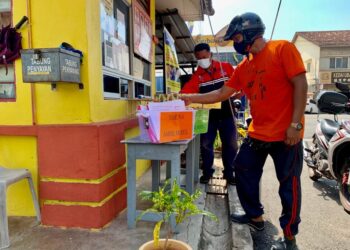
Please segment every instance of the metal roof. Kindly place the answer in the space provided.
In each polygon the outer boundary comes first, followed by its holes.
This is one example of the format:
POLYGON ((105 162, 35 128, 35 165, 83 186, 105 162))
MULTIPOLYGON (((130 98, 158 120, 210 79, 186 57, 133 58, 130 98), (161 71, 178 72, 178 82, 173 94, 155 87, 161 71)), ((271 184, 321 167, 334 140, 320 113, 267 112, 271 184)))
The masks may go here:
POLYGON ((169 9, 177 9, 179 14, 183 19, 185 21, 203 21, 204 19, 204 15, 214 15, 214 10, 212 4, 212 0, 157 0, 156 2, 155 0, 156 6, 156 10, 160 12, 165 12, 169 9))
POLYGON ((156 46, 155 57, 156 67, 162 65, 163 65, 163 53, 164 55, 163 46, 163 27, 166 27, 171 34, 175 41, 175 45, 180 66, 184 67, 189 66, 196 63, 196 59, 193 52, 194 50, 195 43, 189 30, 185 22, 176 9, 157 12, 156 25, 156 35, 159 40, 159 44, 156 46))

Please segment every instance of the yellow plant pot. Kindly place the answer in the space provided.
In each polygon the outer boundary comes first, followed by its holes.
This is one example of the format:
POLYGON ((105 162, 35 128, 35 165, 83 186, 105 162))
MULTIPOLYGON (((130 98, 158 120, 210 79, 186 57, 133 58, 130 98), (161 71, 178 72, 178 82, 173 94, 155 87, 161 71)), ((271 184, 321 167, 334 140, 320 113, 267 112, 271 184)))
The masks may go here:
MULTIPOLYGON (((172 239, 169 239, 167 245, 167 250, 194 250, 189 245, 181 241, 176 240, 172 239)), ((154 246, 154 240, 147 242, 140 247, 139 250, 163 250, 163 246, 165 242, 165 239, 160 239, 159 241, 159 245, 156 249, 154 246)))

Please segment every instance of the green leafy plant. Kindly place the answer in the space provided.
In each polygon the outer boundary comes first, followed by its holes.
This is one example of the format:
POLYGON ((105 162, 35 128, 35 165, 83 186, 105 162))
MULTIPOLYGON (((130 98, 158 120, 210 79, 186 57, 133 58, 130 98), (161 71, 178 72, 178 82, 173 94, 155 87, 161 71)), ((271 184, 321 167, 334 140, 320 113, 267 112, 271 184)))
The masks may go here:
POLYGON ((175 216, 175 223, 176 225, 180 224, 185 221, 188 217, 195 215, 201 215, 207 216, 216 221, 217 221, 217 217, 212 213, 198 208, 195 202, 202 194, 198 189, 192 194, 190 194, 178 185, 175 178, 171 186, 169 180, 166 181, 163 187, 160 187, 158 191, 142 191, 139 195, 142 200, 147 200, 152 202, 152 207, 151 207, 144 211, 138 216, 137 220, 139 220, 144 214, 149 213, 156 212, 160 214, 161 218, 156 224, 154 228, 153 233, 154 244, 155 248, 159 247, 159 240, 160 230, 163 223, 167 223, 167 233, 165 242, 164 249, 166 249, 168 240, 171 237, 172 233, 170 222, 171 216, 175 216))
POLYGON ((222 144, 219 134, 217 133, 214 143, 214 150, 217 151, 222 151, 222 144))

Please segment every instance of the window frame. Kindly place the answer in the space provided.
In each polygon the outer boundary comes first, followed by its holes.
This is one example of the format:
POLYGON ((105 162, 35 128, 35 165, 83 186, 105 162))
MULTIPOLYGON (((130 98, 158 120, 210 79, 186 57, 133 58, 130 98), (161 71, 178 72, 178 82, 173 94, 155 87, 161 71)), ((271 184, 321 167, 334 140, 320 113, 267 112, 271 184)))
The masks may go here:
POLYGON ((140 98, 140 95, 137 95, 136 90, 136 84, 143 84, 144 90, 144 94, 141 96, 146 97, 151 97, 152 91, 152 85, 150 81, 148 81, 141 79, 135 79, 133 86, 133 98, 140 98), (147 95, 146 92, 146 88, 148 87, 150 88, 149 92, 150 90, 150 95, 147 95))
POLYGON ((336 56, 334 57, 330 57, 329 60, 329 69, 348 69, 350 65, 349 64, 349 59, 350 57, 346 56, 336 56), (344 63, 346 60, 346 65, 344 65, 344 63), (344 67, 345 66, 347 67, 344 67))
POLYGON ((103 80, 103 79, 105 75, 119 79, 119 93, 105 91, 104 88, 104 84, 102 84, 102 87, 104 99, 128 99, 130 95, 130 91, 128 91, 128 97, 122 97, 121 94, 121 80, 127 80, 128 82, 128 90, 130 90, 131 83, 134 79, 129 75, 126 74, 122 72, 116 72, 113 70, 107 67, 103 66, 102 83, 104 83, 103 80))
MULTIPOLYGON (((150 80, 143 79, 145 73, 141 76, 135 76, 136 73, 134 69, 134 58, 136 54, 134 52, 132 35, 133 33, 132 6, 132 2, 130 3, 124 0, 120 1, 127 7, 128 11, 128 18, 126 26, 127 26, 127 40, 126 38, 128 48, 129 70, 129 74, 123 72, 118 69, 109 67, 105 65, 104 58, 105 51, 104 45, 105 41, 102 36, 103 36, 104 32, 100 26, 101 33, 100 40, 101 47, 102 69, 102 85, 102 91, 104 100, 124 100, 137 98, 135 91, 137 82, 143 84, 145 89, 148 87, 150 88, 150 95, 146 97, 150 97, 152 92, 152 81, 151 83, 152 75, 152 63, 148 63, 149 64, 148 68, 143 66, 143 69, 147 68, 149 72, 147 72, 149 76, 150 80), (104 84, 104 76, 106 75, 118 79, 119 89, 119 93, 105 91, 104 84), (127 89, 128 89, 126 96, 123 96, 122 90, 123 80, 128 81, 127 89)), ((118 7, 113 2, 113 13, 116 13, 118 7)), ((137 58, 142 61, 143 64, 148 62, 139 58, 137 58)), ((102 5, 102 0, 100 2, 102 5)))
MULTIPOLYGON (((15 102, 17 97, 17 92, 15 68, 15 63, 13 62, 14 63, 10 63, 6 66, 8 69, 7 70, 12 72, 13 76, 12 79, 14 80, 9 82, 5 77, 5 80, 1 79, 1 76, 0 79, 0 85, 13 85, 14 97, 4 98, 6 97, 0 97, 0 102, 15 102), (10 67, 13 70, 9 70, 10 67)), ((10 16, 10 20, 9 24, 12 25, 13 19, 13 1, 11 0, 7 0, 9 8, 8 9, 4 11, 0 9, 0 13, 9 13, 10 16)), ((1 65, 2 70, 0 71, 6 71, 5 67, 5 65, 1 65)), ((3 25, 2 22, 0 25, 3 25)))
POLYGON ((307 61, 306 64, 306 72, 309 73, 311 72, 311 61, 307 61))

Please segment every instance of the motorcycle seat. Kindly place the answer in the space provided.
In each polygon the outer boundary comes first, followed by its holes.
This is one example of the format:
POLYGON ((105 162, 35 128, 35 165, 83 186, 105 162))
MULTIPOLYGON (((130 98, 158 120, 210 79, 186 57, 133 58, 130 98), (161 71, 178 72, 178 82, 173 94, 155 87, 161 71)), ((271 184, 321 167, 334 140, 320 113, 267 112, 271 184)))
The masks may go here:
POLYGON ((328 141, 329 141, 339 128, 340 125, 336 122, 332 120, 327 119, 323 119, 322 121, 321 119, 321 130, 322 132, 325 136, 327 140, 328 141))

